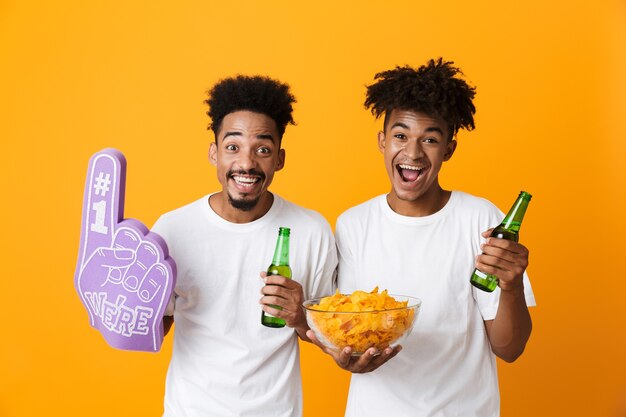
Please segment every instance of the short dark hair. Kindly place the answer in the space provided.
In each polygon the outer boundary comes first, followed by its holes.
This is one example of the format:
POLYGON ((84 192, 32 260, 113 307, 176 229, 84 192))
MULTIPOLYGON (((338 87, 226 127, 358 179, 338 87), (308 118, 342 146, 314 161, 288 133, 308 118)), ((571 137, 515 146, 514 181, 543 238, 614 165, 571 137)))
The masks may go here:
POLYGON ((295 124, 292 115, 293 110, 292 105, 296 100, 289 90, 289 85, 277 81, 265 76, 249 76, 240 75, 220 80, 208 93, 209 98, 205 102, 209 107, 208 115, 212 121, 208 128, 214 131, 216 139, 224 117, 232 112, 245 110, 264 114, 275 121, 280 138, 284 135, 287 124, 295 124))
POLYGON ((462 73, 459 68, 453 66, 454 62, 448 61, 439 58, 435 60, 431 59, 427 64, 415 69, 409 66, 400 67, 375 74, 376 82, 367 87, 365 107, 370 108, 373 115, 377 118, 384 114, 385 118, 384 122, 386 127, 387 118, 393 109, 407 110, 425 113, 432 117, 440 117, 448 126, 450 140, 462 128, 469 130, 474 129, 474 121, 475 107, 472 101, 475 95, 475 89, 456 75, 462 73))

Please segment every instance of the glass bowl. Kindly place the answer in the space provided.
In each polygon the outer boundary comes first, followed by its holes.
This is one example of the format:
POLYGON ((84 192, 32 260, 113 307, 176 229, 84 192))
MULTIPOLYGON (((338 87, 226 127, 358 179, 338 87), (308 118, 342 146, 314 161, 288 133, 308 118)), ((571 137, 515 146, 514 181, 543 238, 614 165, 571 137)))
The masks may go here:
POLYGON ((352 356, 358 356, 364 353, 369 348, 374 347, 380 352, 388 347, 393 347, 401 343, 410 333, 418 316, 421 305, 421 300, 413 297, 398 295, 389 295, 397 301, 407 301, 407 305, 403 307, 379 310, 361 311, 325 311, 319 309, 320 300, 324 297, 307 300, 303 304, 306 314, 307 323, 321 343, 328 348, 335 350, 341 350, 347 346, 352 347, 352 356))

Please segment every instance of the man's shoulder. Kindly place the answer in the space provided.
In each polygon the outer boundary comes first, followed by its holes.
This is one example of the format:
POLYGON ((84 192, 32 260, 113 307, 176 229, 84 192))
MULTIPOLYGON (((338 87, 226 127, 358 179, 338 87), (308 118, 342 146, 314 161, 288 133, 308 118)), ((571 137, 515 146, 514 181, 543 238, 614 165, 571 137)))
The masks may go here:
POLYGON ((456 200, 455 209, 468 212, 485 213, 496 213, 500 211, 493 203, 486 199, 482 197, 477 196, 461 191, 453 191, 453 198, 456 200))
POLYGON ((172 210, 161 215, 155 224, 158 228, 159 225, 173 223, 186 223, 194 219, 201 211, 204 202, 208 205, 208 196, 205 196, 194 201, 172 210))
POLYGON ((379 195, 346 210, 341 214, 339 216, 337 220, 337 224, 355 221, 365 218, 369 217, 372 213, 381 210, 381 202, 380 200, 385 198, 385 194, 379 195))

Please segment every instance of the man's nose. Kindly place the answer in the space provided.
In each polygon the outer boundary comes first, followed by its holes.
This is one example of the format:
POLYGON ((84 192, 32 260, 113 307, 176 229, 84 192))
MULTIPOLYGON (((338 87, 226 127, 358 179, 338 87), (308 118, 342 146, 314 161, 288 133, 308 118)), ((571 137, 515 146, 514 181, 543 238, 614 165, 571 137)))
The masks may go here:
POLYGON ((241 170, 247 171, 256 167, 256 157, 255 153, 251 151, 252 152, 244 152, 240 153, 240 157, 238 159, 238 164, 241 170))
POLYGON ((412 160, 416 160, 420 158, 424 155, 421 142, 417 139, 413 140, 409 140, 406 144, 404 150, 405 154, 412 160))

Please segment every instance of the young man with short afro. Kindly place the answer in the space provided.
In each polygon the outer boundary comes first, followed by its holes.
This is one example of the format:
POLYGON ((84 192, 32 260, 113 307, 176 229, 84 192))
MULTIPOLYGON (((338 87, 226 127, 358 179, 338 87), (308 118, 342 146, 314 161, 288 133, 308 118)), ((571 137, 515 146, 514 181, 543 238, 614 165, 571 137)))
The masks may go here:
POLYGON ((286 126, 293 123, 292 104, 295 100, 287 85, 263 76, 238 76, 220 81, 211 89, 207 102, 215 139, 209 147, 209 162, 215 166, 221 189, 160 217, 153 229, 166 240, 171 257, 176 261, 178 273, 174 297, 166 313, 165 324, 176 323, 173 352, 166 380, 164 416, 267 416, 298 417, 302 415, 302 401, 298 336, 306 340, 308 327, 301 305, 305 298, 319 297, 332 292, 337 259, 334 239, 329 225, 320 214, 289 202, 268 191, 275 172, 283 168, 286 154, 281 145, 286 126), (290 258, 293 278, 259 275, 271 263, 279 227, 291 227, 290 258), (285 320, 286 326, 281 329, 261 325, 261 310, 285 320))
POLYGON ((473 130, 475 107, 472 103, 476 91, 460 77, 461 71, 451 63, 438 58, 419 68, 399 67, 375 75, 376 82, 368 87, 365 104, 377 118, 384 115, 383 130, 378 133, 378 143, 391 185, 391 191, 348 210, 337 219, 336 236, 339 258, 338 287, 343 294, 378 287, 388 289, 389 293, 416 296, 423 302, 414 330, 402 346, 377 352, 373 348, 358 358, 351 358, 349 348, 339 353, 327 351, 341 367, 352 372, 346 416, 361 417, 387 415, 433 417, 437 416, 494 417, 499 415, 499 395, 496 364, 496 355, 508 362, 514 361, 523 351, 532 328, 528 307, 534 304, 534 296, 525 272, 528 262, 528 250, 522 244, 502 239, 489 238, 490 228, 497 226, 505 215, 488 201, 460 191, 447 191, 440 186, 438 176, 443 164, 451 158, 456 148, 456 134, 461 129, 473 130), (469 278, 475 267, 499 277, 499 288, 493 293, 482 292, 470 285, 469 278))

